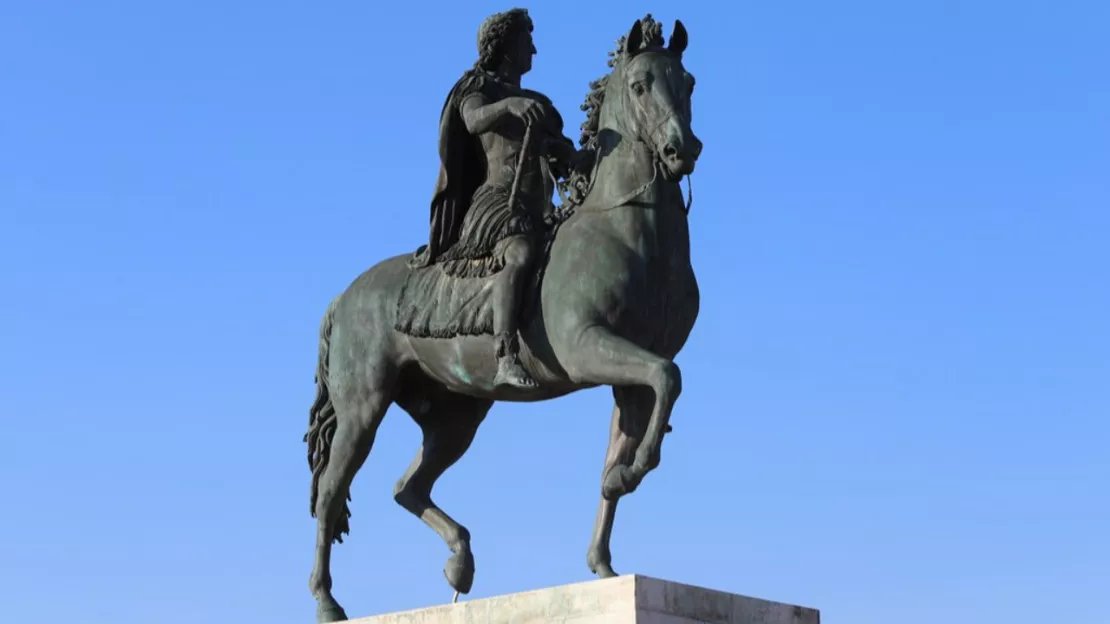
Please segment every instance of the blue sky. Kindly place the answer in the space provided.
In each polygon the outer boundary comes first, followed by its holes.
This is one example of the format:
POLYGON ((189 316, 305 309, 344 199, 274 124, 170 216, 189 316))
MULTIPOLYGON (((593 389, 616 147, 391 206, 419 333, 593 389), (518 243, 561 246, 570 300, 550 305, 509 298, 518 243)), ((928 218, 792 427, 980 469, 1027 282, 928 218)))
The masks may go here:
MULTIPOLYGON (((648 10, 668 26, 681 17, 691 34, 685 64, 698 77, 694 123, 706 149, 693 180, 692 247, 704 299, 699 323, 679 360, 686 379, 660 469, 620 506, 613 544, 616 569, 820 608, 827 624, 970 622, 1103 624, 1110 576, 1110 323, 1110 81, 1110 6, 1103 2, 891 2, 844 0, 832 3, 710 3, 535 2, 537 57, 526 84, 552 96, 576 139, 587 82, 601 75, 613 41, 648 10)), ((1 595, 8 622, 311 622, 315 607, 307 591, 314 537, 304 445, 319 320, 330 298, 368 265, 423 243, 436 164, 436 119, 447 88, 473 60, 476 26, 501 3, 68 2, 0 4, 0 396, 4 417, 1 595)), ((585 554, 594 517, 611 402, 606 388, 543 404, 496 406, 468 455, 440 480, 436 500, 471 529, 478 567, 474 598, 586 580, 585 554)), ((449 601, 441 569, 448 552, 436 535, 390 500, 390 490, 419 446, 419 432, 405 414, 392 409, 353 491, 352 535, 335 555, 336 594, 353 617, 449 601)))

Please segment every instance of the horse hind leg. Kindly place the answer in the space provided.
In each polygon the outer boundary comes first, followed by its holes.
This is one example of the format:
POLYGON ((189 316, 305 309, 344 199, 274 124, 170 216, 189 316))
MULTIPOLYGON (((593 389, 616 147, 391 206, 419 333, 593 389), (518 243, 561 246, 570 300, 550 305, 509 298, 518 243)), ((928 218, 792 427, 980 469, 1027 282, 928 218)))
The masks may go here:
POLYGON ((423 431, 423 443, 405 474, 395 485, 394 496, 397 503, 424 522, 442 538, 452 553, 445 566, 444 573, 450 586, 456 591, 456 595, 468 593, 472 586, 475 569, 469 531, 436 505, 431 498, 431 492, 437 479, 451 466, 459 460, 470 446, 479 426, 492 406, 492 402, 454 394, 442 393, 428 399, 419 398, 399 403, 415 420, 423 431))
POLYGON ((315 448, 313 465, 314 471, 313 511, 317 519, 317 535, 314 565, 309 584, 310 591, 317 600, 317 623, 346 621, 347 616, 332 594, 330 560, 333 541, 342 543, 342 535, 348 531, 350 488, 352 481, 371 451, 377 430, 391 401, 385 385, 372 384, 342 394, 351 396, 333 396, 334 405, 325 405, 306 437, 315 448))
POLYGON ((587 556, 587 562, 591 571, 603 579, 618 575, 612 568, 610 541, 620 492, 605 491, 604 481, 611 470, 631 463, 637 447, 643 436, 652 407, 653 400, 650 392, 643 388, 615 387, 613 391, 615 402, 612 417, 609 443, 602 473, 603 491, 587 556))

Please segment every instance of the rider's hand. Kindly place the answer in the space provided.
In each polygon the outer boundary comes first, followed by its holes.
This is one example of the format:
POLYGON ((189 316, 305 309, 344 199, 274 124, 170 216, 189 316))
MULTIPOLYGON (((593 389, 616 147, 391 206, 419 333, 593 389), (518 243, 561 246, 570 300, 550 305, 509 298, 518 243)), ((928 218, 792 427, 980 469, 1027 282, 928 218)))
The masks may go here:
POLYGON ((514 116, 531 125, 536 125, 543 119, 545 111, 542 105, 534 99, 521 97, 510 97, 507 102, 508 111, 514 116))
POLYGON ((574 161, 577 155, 577 151, 574 145, 567 139, 561 140, 555 139, 548 142, 548 152, 549 158, 558 177, 562 178, 568 176, 570 172, 574 167, 574 161))
POLYGON ((557 139, 550 142, 550 153, 557 159, 568 164, 572 162, 577 154, 577 150, 574 144, 567 139, 557 139))

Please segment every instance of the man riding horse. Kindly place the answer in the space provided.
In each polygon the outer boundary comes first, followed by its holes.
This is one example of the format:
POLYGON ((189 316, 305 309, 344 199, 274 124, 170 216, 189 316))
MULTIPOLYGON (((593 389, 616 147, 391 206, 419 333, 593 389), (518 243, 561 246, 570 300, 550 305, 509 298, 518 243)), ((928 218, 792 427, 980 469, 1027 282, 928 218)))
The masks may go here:
MULTIPOLYGON (((659 24, 649 15, 634 22, 611 55, 610 72, 590 85, 580 155, 562 134, 562 121, 547 98, 518 86, 535 52, 527 13, 518 9, 487 18, 479 33, 480 60, 454 85, 442 111, 439 150, 442 165, 432 205, 429 243, 415 253, 381 259, 330 301, 320 323, 314 398, 304 439, 312 473, 309 506, 317 521, 315 551, 308 586, 317 603, 317 623, 348 620, 333 592, 332 549, 349 531, 351 483, 370 453, 386 413, 395 405, 419 426, 423 439, 409 467, 393 488, 393 499, 436 533, 451 552, 442 572, 457 596, 472 591, 475 563, 470 531, 437 504, 431 493, 438 479, 467 452, 493 404, 499 401, 545 401, 604 385, 612 389, 613 405, 598 511, 585 563, 601 578, 615 577, 610 544, 619 499, 635 491, 660 462, 663 439, 682 388, 682 372, 674 360, 684 347, 699 315, 700 292, 692 263, 688 208, 679 181, 693 172, 703 146, 692 130, 691 104, 695 79, 682 62, 689 36, 678 19, 666 45, 659 24), (558 234, 541 222, 559 178, 566 178, 573 159, 570 188, 578 194, 553 218, 558 234)), ((520 443, 543 443, 546 429, 520 443)))
POLYGON ((453 85, 441 113, 439 139, 440 168, 431 208, 429 243, 417 251, 412 263, 416 268, 437 264, 449 275, 461 278, 491 278, 493 331, 497 339, 497 384, 528 388, 537 384, 520 363, 517 333, 523 291, 540 253, 545 219, 551 214, 554 179, 565 177, 576 152, 573 142, 562 134, 563 120, 547 96, 521 87, 521 76, 530 70, 535 49, 532 36, 533 25, 526 9, 514 9, 488 17, 480 27, 478 38, 479 60, 453 85))

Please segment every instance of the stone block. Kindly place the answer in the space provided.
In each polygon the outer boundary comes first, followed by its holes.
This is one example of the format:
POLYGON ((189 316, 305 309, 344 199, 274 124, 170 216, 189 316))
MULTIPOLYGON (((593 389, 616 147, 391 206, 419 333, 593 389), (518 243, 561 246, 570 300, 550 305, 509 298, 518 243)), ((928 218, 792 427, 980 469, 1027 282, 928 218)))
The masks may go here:
POLYGON ((349 620, 350 624, 693 624, 820 624, 819 610, 770 601, 637 575, 619 577, 472 600, 463 600, 458 603, 349 620))

